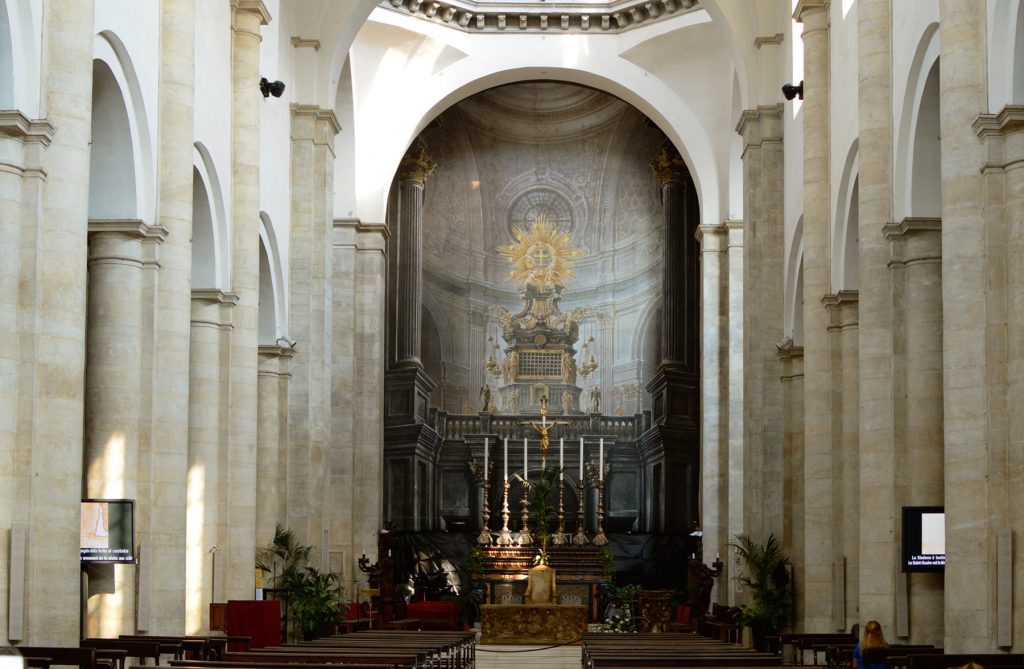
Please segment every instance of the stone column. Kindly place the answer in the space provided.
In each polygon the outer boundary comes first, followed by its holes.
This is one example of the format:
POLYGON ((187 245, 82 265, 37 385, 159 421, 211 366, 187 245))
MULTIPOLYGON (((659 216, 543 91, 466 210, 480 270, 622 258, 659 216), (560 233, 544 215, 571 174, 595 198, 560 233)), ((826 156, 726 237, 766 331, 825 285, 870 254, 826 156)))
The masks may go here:
POLYGON ((647 384, 646 389, 651 393, 654 428, 650 438, 641 441, 641 453, 651 469, 661 461, 664 479, 676 484, 661 486, 661 499, 652 502, 665 511, 662 531, 683 531, 698 519, 699 491, 699 380, 700 362, 698 358, 700 278, 697 265, 699 260, 695 235, 699 218, 699 208, 688 168, 674 147, 666 142, 650 166, 661 187, 663 224, 665 232, 663 263, 661 360, 656 375, 647 384))
POLYGON ((859 80, 858 84, 859 136, 858 213, 859 287, 859 402, 860 498, 866 504, 859 511, 862 524, 876 530, 861 534, 858 564, 859 609, 861 621, 874 618, 895 638, 896 556, 892 541, 898 532, 896 481, 895 393, 893 384, 894 342, 892 283, 889 270, 890 250, 882 229, 891 222, 893 206, 892 181, 892 71, 891 0, 861 0, 858 9, 859 80))
MULTIPOLYGON (((333 139, 341 129, 333 112, 310 105, 292 104, 291 109, 291 217, 289 256, 289 336, 302 344, 296 348, 290 368, 292 378, 289 384, 287 423, 291 442, 288 449, 288 486, 280 491, 288 496, 287 516, 276 517, 315 545, 320 543, 324 520, 330 509, 325 488, 331 484, 324 474, 327 468, 326 446, 329 434, 331 378, 331 330, 332 324, 331 273, 332 197, 334 156, 333 139)), ((258 544, 263 545, 273 538, 274 525, 271 521, 269 537, 259 532, 258 544)))
MULTIPOLYGON (((939 506, 943 505, 943 433, 942 364, 941 221, 936 219, 906 219, 899 224, 887 226, 886 233, 892 242, 893 256, 891 263, 903 282, 897 294, 902 300, 903 350, 905 358, 902 427, 904 448, 898 453, 897 467, 904 472, 905 491, 898 505, 939 506)), ((941 645, 943 638, 943 574, 908 574, 911 642, 941 645)))
POLYGON ((42 161, 48 184, 42 195, 42 214, 30 237, 37 239, 34 274, 25 278, 34 283, 32 324, 34 392, 30 418, 23 415, 27 448, 19 449, 28 464, 19 494, 19 515, 28 525, 26 606, 28 642, 37 645, 77 644, 80 618, 79 503, 83 487, 82 468, 88 220, 94 21, 92 0, 55 0, 42 6, 43 62, 47 63, 42 101, 46 121, 58 130, 42 161))
MULTIPOLYGON (((728 515, 726 522, 725 535, 731 542, 737 535, 745 532, 744 515, 744 499, 745 473, 743 464, 744 442, 744 332, 744 223, 740 221, 727 221, 728 267, 728 325, 727 329, 728 351, 728 392, 727 407, 728 423, 727 427, 728 441, 727 501, 728 515)), ((733 563, 727 559, 726 574, 730 587, 726 588, 726 603, 733 606, 738 603, 735 588, 730 586, 734 583, 733 563)))
MULTIPOLYGON (((34 275, 34 250, 44 174, 41 168, 43 153, 53 138, 53 128, 43 121, 32 121, 17 111, 0 112, 0 155, 4 155, 5 169, 0 170, 0 248, 8 250, 0 261, 0 574, 10 574, 10 532, 15 522, 24 523, 26 510, 19 502, 19 482, 26 482, 27 474, 19 463, 24 461, 24 435, 19 439, 19 413, 23 404, 31 405, 33 394, 32 374, 24 368, 32 361, 31 353, 18 341, 22 330, 18 312, 33 310, 29 291, 22 288, 22 279, 34 275)), ((9 645, 9 606, 1 606, 0 611, 0 644, 9 645)), ((8 579, 0 579, 0 601, 11 603, 8 579)), ((23 619, 19 618, 15 627, 23 627, 23 619)), ((23 283, 27 287, 34 286, 34 280, 23 283)))
POLYGON ((804 0, 798 4, 795 19, 803 23, 804 61, 804 191, 803 195, 804 289, 805 509, 805 558, 803 587, 805 595, 804 627, 806 632, 824 632, 832 629, 833 485, 835 470, 833 464, 831 398, 833 390, 830 374, 828 331, 828 313, 821 301, 830 292, 830 211, 829 114, 830 63, 828 3, 824 0, 804 0))
MULTIPOLYGON (((778 355, 783 367, 782 377, 783 415, 783 447, 786 466, 783 481, 783 500, 785 512, 783 523, 784 549, 791 558, 797 580, 803 572, 805 555, 804 522, 804 397, 803 348, 790 345, 779 348, 778 355)), ((794 619, 800 621, 804 615, 806 596, 801 588, 794 588, 794 619)))
POLYGON ((387 226, 380 224, 369 224, 354 220, 336 220, 334 224, 332 293, 334 302, 332 377, 332 441, 330 450, 331 504, 341 512, 330 515, 331 550, 344 554, 344 578, 349 592, 355 592, 364 578, 355 565, 360 554, 375 555, 383 508, 383 432, 380 417, 383 411, 384 379, 384 295, 386 271, 387 226))
MULTIPOLYGON (((698 226, 697 237, 701 251, 701 334, 702 344, 701 425, 701 519, 705 553, 727 553, 726 545, 731 540, 728 534, 730 473, 729 460, 729 348, 721 343, 728 340, 729 312, 728 230, 725 224, 698 226)), ((716 581, 713 601, 724 601, 718 583, 727 583, 728 574, 724 573, 716 581)))
POLYGON ((832 629, 836 631, 848 630, 853 623, 858 621, 857 598, 859 551, 859 513, 850 511, 859 509, 859 448, 858 291, 842 291, 824 297, 823 302, 829 312, 830 358, 832 393, 832 424, 833 466, 835 473, 832 509, 834 545, 832 554, 833 584, 842 583, 844 596, 833 601, 832 618, 832 629))
POLYGON ((743 314, 743 390, 742 394, 743 482, 744 531, 762 542, 772 532, 784 542, 782 510, 782 396, 779 385, 782 369, 775 346, 784 338, 784 268, 782 106, 776 105, 743 111, 736 130, 743 138, 744 207, 742 304, 743 314))
POLYGON ((143 536, 151 548, 152 572, 160 577, 152 579, 148 634, 178 634, 183 629, 185 611, 180 594, 185 588, 185 546, 186 472, 188 456, 189 356, 191 291, 191 250, 194 137, 193 118, 194 90, 195 2, 188 0, 161 0, 159 131, 159 225, 167 230, 167 239, 161 244, 156 300, 152 418, 151 471, 140 473, 140 478, 151 479, 150 520, 143 536))
POLYGON ((232 312, 233 324, 231 347, 231 402, 229 468, 226 475, 229 482, 228 525, 232 529, 226 555, 227 593, 230 598, 252 598, 254 584, 256 485, 257 361, 259 269, 259 149, 260 145, 259 108, 261 97, 257 83, 260 77, 259 64, 260 26, 269 24, 270 16, 261 0, 232 0, 232 233, 231 237, 232 289, 238 296, 238 303, 232 312))
POLYGON ((185 629, 188 634, 201 634, 209 629, 209 602, 225 602, 223 582, 215 590, 213 580, 213 559, 225 559, 228 538, 224 519, 226 512, 224 487, 227 481, 226 428, 229 414, 228 371, 226 361, 230 354, 231 310, 237 302, 236 296, 215 290, 198 290, 193 292, 191 308, 188 455, 186 526, 186 556, 185 629))
POLYGON ((423 367, 420 360, 421 346, 422 270, 422 221, 423 193, 426 180, 437 166, 427 155, 425 146, 418 141, 403 159, 399 167, 398 176, 400 192, 398 224, 395 247, 397 251, 398 273, 396 313, 397 317, 396 340, 396 366, 401 367, 423 367))
POLYGON ((270 545, 275 534, 276 525, 283 522, 286 517, 286 494, 289 444, 288 419, 289 364, 295 349, 272 345, 260 347, 258 377, 257 472, 257 546, 270 545))
MULTIPOLYGON (((138 498, 140 405, 142 362, 142 297, 143 239, 150 236, 164 237, 162 229, 151 229, 139 220, 90 221, 84 449, 84 496, 95 498, 138 498)), ((133 565, 95 565, 89 569, 89 613, 86 628, 87 635, 108 637, 135 632, 135 582, 133 565)))
POLYGON ((988 283, 989 254, 986 246, 985 201, 982 180, 983 152, 971 124, 985 108, 987 93, 986 4, 940 0, 942 35, 940 50, 940 103, 942 202, 943 387, 944 407, 946 545, 947 551, 944 648, 950 653, 977 652, 994 647, 994 543, 988 517, 989 499, 978 484, 989 479, 990 440, 989 405, 998 400, 990 395, 993 371, 989 367, 1001 351, 990 349, 988 283))

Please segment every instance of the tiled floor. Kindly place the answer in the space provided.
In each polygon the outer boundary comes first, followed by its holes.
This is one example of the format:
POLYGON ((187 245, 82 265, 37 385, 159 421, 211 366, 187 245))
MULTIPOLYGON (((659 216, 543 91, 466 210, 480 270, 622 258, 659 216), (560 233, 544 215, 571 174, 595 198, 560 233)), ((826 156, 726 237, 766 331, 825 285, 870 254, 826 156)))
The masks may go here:
POLYGON ((554 648, 543 647, 539 650, 529 646, 488 646, 478 645, 476 655, 476 669, 579 669, 581 661, 581 646, 573 645, 554 648))

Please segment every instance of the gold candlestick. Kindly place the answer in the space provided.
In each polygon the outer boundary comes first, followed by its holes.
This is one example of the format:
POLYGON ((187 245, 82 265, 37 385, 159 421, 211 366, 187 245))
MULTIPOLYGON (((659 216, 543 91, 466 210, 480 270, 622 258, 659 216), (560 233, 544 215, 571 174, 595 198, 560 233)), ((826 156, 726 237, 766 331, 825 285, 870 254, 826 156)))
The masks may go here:
POLYGON ((508 503, 508 499, 510 487, 508 480, 506 479, 503 484, 503 501, 501 517, 503 522, 503 526, 498 537, 495 542, 498 546, 512 546, 512 540, 510 530, 508 526, 508 522, 510 515, 508 503))
POLYGON ((558 527, 557 531, 551 538, 552 544, 557 545, 563 545, 568 543, 569 537, 565 534, 564 517, 564 480, 560 475, 559 484, 559 497, 558 520, 558 527))
POLYGON ((572 543, 579 546, 586 545, 589 541, 586 535, 585 527, 585 480, 580 478, 579 485, 579 500, 577 516, 577 525, 575 533, 572 538, 572 543))
POLYGON ((482 523, 481 531, 477 539, 477 543, 481 545, 490 545, 491 541, 491 536, 489 530, 489 520, 490 516, 489 503, 489 481, 485 479, 482 484, 483 492, 482 523))
POLYGON ((603 525, 604 509, 603 494, 604 482, 602 477, 597 481, 598 495, 597 532, 592 543, 597 546, 604 546, 608 544, 608 540, 604 532, 603 525))
POLYGON ((518 541, 519 546, 531 546, 533 541, 529 529, 529 506, 528 495, 529 485, 525 480, 523 483, 523 495, 521 503, 522 512, 521 515, 522 527, 518 541))

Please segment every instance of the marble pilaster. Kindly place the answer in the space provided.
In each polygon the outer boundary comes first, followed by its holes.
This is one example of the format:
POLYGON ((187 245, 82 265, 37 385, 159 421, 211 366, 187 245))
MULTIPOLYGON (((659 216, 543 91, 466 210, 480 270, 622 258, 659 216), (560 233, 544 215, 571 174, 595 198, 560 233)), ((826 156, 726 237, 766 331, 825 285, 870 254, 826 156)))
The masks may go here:
POLYGON ((977 484, 990 479, 991 438, 990 405, 1000 400, 992 396, 994 370, 988 329, 991 310, 988 291, 989 254, 984 223, 983 150, 971 125, 984 110, 987 97, 987 37, 985 4, 939 0, 942 31, 939 80, 940 100, 942 215, 943 377, 945 465, 944 469, 947 552, 944 645, 947 652, 958 653, 991 649, 994 645, 994 535, 989 520, 990 499, 977 484))
POLYGON ((802 109, 804 137, 804 186, 803 195, 804 347, 805 452, 804 467, 805 489, 805 556, 803 586, 805 596, 804 625, 807 632, 824 632, 832 629, 833 508, 835 471, 833 461, 830 359, 828 330, 829 316, 821 298, 830 293, 830 128, 830 46, 829 9, 827 0, 801 0, 793 17, 803 24, 804 62, 804 100, 802 109))
POLYGON ((251 598, 254 587, 256 488, 257 365, 259 281, 259 217, 260 185, 259 164, 260 142, 259 90, 261 26, 269 24, 270 16, 261 0, 232 0, 232 182, 231 289, 239 298, 232 314, 233 326, 230 363, 231 404, 228 485, 228 518, 229 538, 226 542, 226 562, 227 594, 229 598, 251 598))
POLYGON ((288 418, 289 366, 296 349, 286 348, 276 345, 259 346, 258 386, 257 465, 257 545, 262 546, 272 543, 276 527, 286 516, 287 505, 286 500, 289 442, 289 431, 288 418))
MULTIPOLYGON (((140 425, 141 416, 143 323, 142 307, 144 240, 148 238, 164 239, 164 231, 134 220, 94 220, 89 223, 89 264, 85 394, 84 460, 84 491, 86 497, 137 499, 138 493, 140 425)), ((134 565, 94 565, 89 568, 89 601, 86 631, 89 636, 112 636, 136 632, 134 565)))
POLYGON ((292 104, 291 109, 291 209, 289 256, 289 336, 300 343, 289 365, 291 379, 288 385, 288 486, 281 492, 288 494, 287 513, 268 522, 269 535, 258 531, 257 544, 264 545, 273 538, 274 522, 286 522, 310 543, 319 545, 328 508, 326 449, 330 427, 332 297, 330 282, 331 271, 332 199, 329 195, 333 181, 334 155, 333 140, 341 128, 333 112, 311 105, 292 104))
MULTIPOLYGON (((729 315, 728 231, 725 223, 717 225, 699 225, 697 233, 701 256, 701 365, 702 373, 701 398, 701 524, 705 549, 709 552, 724 552, 730 540, 728 533, 730 472, 729 451, 729 348, 720 344, 728 337, 729 315)), ((712 601, 722 601, 724 593, 718 592, 720 583, 727 583, 728 574, 724 573, 717 581, 712 596, 712 601)))
POLYGON ((857 291, 841 291, 822 299, 831 318, 829 324, 832 395, 832 422, 833 468, 835 472, 834 493, 832 503, 834 547, 833 552, 833 579, 843 578, 845 595, 842 601, 833 602, 832 627, 836 631, 849 629, 857 619, 857 596, 859 553, 859 513, 849 513, 849 509, 859 509, 859 402, 858 327, 859 307, 857 291))
POLYGON ((859 444, 860 454, 859 493, 862 503, 859 514, 863 527, 875 528, 860 537, 857 602, 862 620, 875 619, 894 634, 897 563, 892 539, 897 535, 898 512, 896 494, 896 434, 894 374, 895 363, 892 278, 887 267, 890 257, 889 243, 882 231, 891 221, 893 207, 892 108, 892 0, 863 0, 858 6, 858 108, 860 125, 858 190, 859 310, 859 444))
MULTIPOLYGON (((8 574, 10 567, 10 532, 15 521, 21 522, 17 501, 19 478, 26 475, 21 465, 24 451, 19 444, 19 406, 31 398, 31 374, 26 375, 22 362, 27 356, 27 349, 20 336, 19 312, 30 304, 20 284, 26 272, 34 268, 34 258, 26 255, 26 247, 33 250, 42 186, 46 174, 40 169, 43 153, 53 138, 53 128, 43 121, 31 121, 18 111, 0 112, 0 213, 0 248, 9 250, 0 257, 0 574, 8 574)), ((8 605, 0 608, 0 645, 9 643, 8 605)), ((0 579, 0 601, 10 602, 10 579, 0 579)), ((23 626, 21 619, 15 621, 14 630, 23 626)))
POLYGON ((400 163, 397 178, 399 185, 399 202, 398 225, 392 248, 397 252, 398 280, 394 297, 396 301, 396 363, 398 367, 423 367, 420 360, 422 331, 421 320, 422 296, 422 233, 423 193, 426 180, 437 166, 429 157, 423 144, 417 141, 400 163))
MULTIPOLYGON (((905 473, 898 493, 899 505, 939 506, 943 505, 943 431, 942 368, 941 221, 937 219, 905 219, 901 223, 887 226, 886 233, 892 243, 892 262, 894 282, 899 280, 900 316, 904 341, 900 347, 905 362, 896 373, 901 373, 905 399, 900 405, 902 446, 897 452, 898 466, 905 473)), ((910 639, 914 643, 941 644, 943 639, 943 590, 941 574, 909 574, 910 639)))
POLYGON ((195 3, 189 0, 160 0, 160 88, 158 124, 159 224, 168 233, 159 250, 159 279, 155 288, 155 315, 153 345, 152 410, 149 470, 139 474, 141 480, 149 480, 151 489, 147 503, 150 520, 142 537, 152 548, 153 572, 161 575, 152 581, 148 629, 149 634, 178 634, 184 627, 185 608, 180 595, 185 585, 185 537, 188 448, 189 370, 193 164, 194 151, 195 3))
POLYGON ((191 305, 188 454, 186 527, 185 538, 186 562, 185 633, 198 634, 209 630, 209 602, 225 602, 223 582, 214 589, 213 576, 213 559, 224 559, 227 538, 226 521, 227 450, 229 446, 227 425, 230 412, 229 367, 232 312, 238 297, 216 290, 195 290, 191 305))
POLYGON ((334 220, 333 237, 332 292, 334 308, 332 374, 332 440, 330 451, 331 503, 344 512, 330 515, 331 553, 341 553, 340 565, 347 590, 355 593, 365 577, 357 570, 356 563, 360 554, 375 555, 383 510, 383 432, 381 418, 383 411, 385 349, 384 342, 387 227, 382 224, 370 224, 351 219, 334 220))
POLYGON ((57 0, 45 3, 42 10, 43 60, 48 65, 43 81, 42 104, 46 121, 57 129, 41 163, 47 182, 42 194, 42 214, 30 235, 36 240, 34 272, 24 278, 34 283, 32 325, 26 324, 34 350, 31 418, 24 416, 28 469, 19 488, 18 518, 28 525, 26 609, 29 638, 22 640, 37 645, 77 644, 80 631, 79 501, 81 497, 85 352, 87 249, 94 23, 93 0, 57 0))

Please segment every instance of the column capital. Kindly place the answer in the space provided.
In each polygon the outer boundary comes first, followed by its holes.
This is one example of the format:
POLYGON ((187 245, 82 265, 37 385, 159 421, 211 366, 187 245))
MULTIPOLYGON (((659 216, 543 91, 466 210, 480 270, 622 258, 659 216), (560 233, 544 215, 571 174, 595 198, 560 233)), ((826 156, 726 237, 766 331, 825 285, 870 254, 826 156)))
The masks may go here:
POLYGON ((783 361, 790 361, 803 358, 804 354, 804 348, 794 344, 792 339, 786 337, 783 341, 776 344, 776 354, 777 358, 783 361))
POLYGON ((223 291, 219 289, 213 288, 211 289, 193 289, 191 293, 193 302, 203 302, 222 305, 228 307, 234 307, 238 302, 238 295, 233 293, 223 291))
POLYGON ((335 248, 344 247, 351 247, 358 251, 376 250, 386 254, 386 245, 390 235, 387 223, 376 223, 364 222, 357 218, 334 219, 333 224, 332 244, 335 248))
POLYGON ((717 224, 699 224, 695 233, 696 240, 700 243, 700 249, 701 253, 708 252, 721 252, 725 250, 725 246, 724 242, 727 241, 728 231, 727 227, 725 223, 717 224))
POLYGON ((893 241, 898 241, 913 235, 932 232, 937 232, 941 233, 941 218, 933 218, 908 217, 901 221, 888 223, 883 228, 883 233, 888 240, 893 241))
POLYGON ((678 152, 670 143, 664 143, 655 158, 650 164, 652 171, 662 187, 672 183, 682 183, 689 178, 689 171, 687 165, 678 152))
POLYGON ((333 110, 322 108, 316 105, 310 105, 293 103, 289 106, 293 120, 308 120, 312 122, 312 132, 298 132, 293 124, 292 140, 312 139, 315 143, 331 146, 333 152, 333 139, 340 132, 342 128, 333 110))
POLYGON ((416 140, 402 159, 398 168, 398 175, 400 182, 412 181, 423 185, 428 177, 432 174, 437 164, 431 159, 427 153, 425 144, 420 140, 416 140))
POLYGON ((17 110, 5 110, 0 112, 0 134, 26 141, 33 141, 41 143, 45 146, 50 144, 54 136, 55 129, 49 122, 43 119, 31 120, 17 110))
POLYGON ((782 141, 782 133, 783 105, 779 103, 774 105, 762 105, 750 110, 744 110, 741 114, 735 130, 740 135, 744 138, 746 146, 758 146, 765 142, 782 141))
POLYGON ((975 132, 982 141, 993 136, 1005 136, 1024 129, 1024 105, 1006 105, 996 114, 980 114, 971 125, 975 132))
POLYGON ((241 14, 246 14, 258 17, 261 25, 267 25, 271 22, 272 18, 267 8, 262 0, 231 0, 231 6, 233 14, 233 18, 241 14))
POLYGON ((88 223, 88 232, 90 236, 96 234, 118 234, 129 238, 159 243, 165 240, 167 235, 166 227, 156 225, 152 226, 138 219, 90 219, 88 223))
MULTIPOLYGON (((799 0, 793 14, 793 20, 806 24, 809 19, 812 20, 818 16, 819 11, 827 18, 827 12, 830 4, 830 0, 799 0)), ((817 28, 823 26, 813 26, 817 28)))

